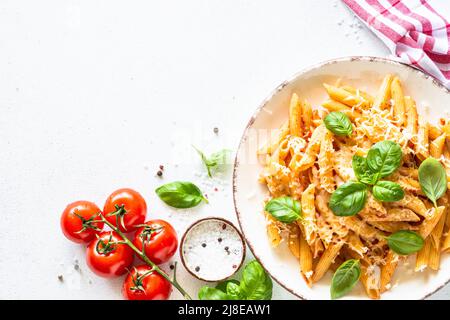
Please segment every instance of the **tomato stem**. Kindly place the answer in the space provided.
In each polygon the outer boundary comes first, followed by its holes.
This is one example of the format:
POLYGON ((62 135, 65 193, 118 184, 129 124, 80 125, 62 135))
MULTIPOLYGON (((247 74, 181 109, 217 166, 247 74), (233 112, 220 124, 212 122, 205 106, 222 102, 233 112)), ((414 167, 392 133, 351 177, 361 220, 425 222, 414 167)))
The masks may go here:
POLYGON ((175 275, 176 269, 174 269, 174 278, 173 280, 161 269, 145 255, 144 250, 140 251, 118 228, 107 220, 105 218, 101 213, 100 215, 102 221, 110 227, 114 231, 121 236, 125 244, 129 246, 145 263, 153 268, 153 270, 159 274, 172 284, 183 296, 186 300, 193 300, 190 296, 182 287, 176 280, 176 276, 175 275))

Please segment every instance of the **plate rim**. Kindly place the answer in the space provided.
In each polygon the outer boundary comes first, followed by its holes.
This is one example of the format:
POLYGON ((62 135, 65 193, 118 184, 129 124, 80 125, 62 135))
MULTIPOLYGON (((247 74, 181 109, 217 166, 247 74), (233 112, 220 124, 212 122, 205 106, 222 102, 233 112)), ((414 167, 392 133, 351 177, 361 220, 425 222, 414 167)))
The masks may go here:
MULTIPOLYGON (((306 67, 295 73, 290 77, 279 85, 267 96, 263 100, 253 113, 244 130, 239 142, 233 165, 232 185, 233 203, 238 223, 245 241, 256 260, 260 263, 273 280, 274 280, 283 288, 295 296, 303 300, 309 300, 292 289, 278 279, 269 271, 256 253, 253 245, 248 239, 242 227, 241 214, 237 206, 236 198, 237 188, 237 170, 240 164, 238 158, 239 151, 244 142, 250 128, 265 105, 280 91, 286 86, 303 74, 331 64, 342 62, 362 61, 373 62, 377 62, 395 65, 409 69, 425 79, 446 93, 450 95, 450 89, 448 89, 440 82, 432 76, 417 68, 408 64, 388 58, 371 56, 346 56, 338 58, 329 59, 306 67)), ((441 289, 450 282, 450 272, 449 274, 449 278, 441 284, 423 296, 418 300, 424 300, 441 289)))

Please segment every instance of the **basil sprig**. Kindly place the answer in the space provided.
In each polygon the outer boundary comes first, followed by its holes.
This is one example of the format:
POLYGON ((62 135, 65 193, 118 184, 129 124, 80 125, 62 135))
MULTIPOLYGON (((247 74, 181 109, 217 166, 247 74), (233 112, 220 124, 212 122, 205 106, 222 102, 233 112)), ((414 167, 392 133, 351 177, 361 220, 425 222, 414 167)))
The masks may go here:
POLYGON ((287 196, 282 196, 284 197, 280 197, 272 199, 265 205, 265 211, 271 214, 275 218, 279 221, 286 223, 291 223, 301 218, 302 211, 300 202, 297 201, 292 198, 287 196))
POLYGON ((329 202, 329 206, 335 215, 340 216, 352 216, 356 214, 363 209, 367 198, 367 187, 365 184, 358 182, 350 181, 345 183, 335 190, 331 196, 329 202))
POLYGON ((393 173, 400 165, 402 157, 402 152, 400 146, 396 143, 392 141, 383 141, 375 144, 370 149, 366 158, 356 155, 352 156, 352 167, 358 182, 354 181, 347 182, 336 189, 331 196, 329 206, 335 215, 340 216, 351 216, 355 215, 364 208, 369 188, 372 188, 373 196, 380 201, 391 202, 401 200, 404 196, 404 192, 400 185, 394 182, 388 181, 380 181, 380 179, 393 173))
POLYGON ((404 198, 405 194, 404 191, 399 184, 391 181, 378 181, 374 186, 372 190, 372 194, 377 200, 387 202, 392 202, 399 201, 404 198))
POLYGON ((396 143, 392 141, 382 141, 373 145, 369 151, 367 157, 367 165, 371 171, 377 174, 378 178, 377 180, 380 178, 386 177, 393 173, 400 165, 402 157, 402 151, 400 146, 396 143))
POLYGON ((324 123, 326 128, 333 133, 339 136, 350 136, 353 130, 351 121, 345 113, 336 111, 328 114, 324 119, 324 123))
POLYGON ((367 159, 363 157, 356 155, 354 155, 352 159, 352 165, 355 175, 359 181, 363 183, 368 185, 372 185, 376 183, 377 176, 376 173, 372 172, 369 168, 367 164, 367 159))
POLYGON ((359 261, 354 259, 350 259, 341 264, 334 274, 332 279, 332 283, 330 289, 331 299, 337 299, 343 296, 349 292, 355 285, 358 281, 360 277, 361 272, 360 265, 359 261))
POLYGON ((227 163, 231 150, 227 149, 223 149, 214 153, 213 153, 208 157, 200 150, 195 147, 193 148, 197 151, 201 158, 204 165, 205 165, 209 177, 212 177, 212 172, 221 166, 227 163))
POLYGON ((175 181, 158 187, 155 191, 159 198, 163 201, 168 205, 177 208, 191 208, 196 206, 203 201, 207 203, 209 202, 203 195, 200 189, 194 184, 190 182, 179 181, 175 181))
POLYGON ((200 300, 270 300, 272 297, 273 284, 271 279, 262 266, 255 259, 246 265, 243 271, 241 281, 233 280, 228 280, 220 283, 214 288, 205 286, 200 289, 198 296, 200 300))
POLYGON ((432 201, 435 206, 437 206, 436 202, 447 190, 447 178, 445 169, 439 161, 431 157, 423 161, 419 167, 418 174, 419 172, 419 181, 421 189, 426 196, 432 201))
POLYGON ((392 234, 386 238, 388 243, 389 248, 398 254, 403 255, 408 255, 420 251, 424 245, 424 241, 422 237, 418 234, 412 231, 406 230, 401 230, 392 234))

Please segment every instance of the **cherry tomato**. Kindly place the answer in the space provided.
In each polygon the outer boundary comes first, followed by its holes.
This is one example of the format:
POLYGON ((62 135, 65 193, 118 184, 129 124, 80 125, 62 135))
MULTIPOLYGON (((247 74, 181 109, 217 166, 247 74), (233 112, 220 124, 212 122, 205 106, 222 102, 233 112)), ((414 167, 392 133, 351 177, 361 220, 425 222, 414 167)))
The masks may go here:
POLYGON ((104 222, 92 222, 101 218, 97 215, 102 212, 94 203, 87 201, 78 201, 70 204, 66 207, 61 216, 60 222, 61 228, 65 237, 74 242, 79 243, 88 243, 94 239, 96 235, 104 228, 104 222))
POLYGON ((104 277, 113 277, 122 275, 126 273, 128 268, 132 265, 133 259, 133 251, 127 244, 117 243, 123 240, 118 234, 112 231, 107 231, 99 234, 97 239, 93 240, 88 246, 86 254, 86 261, 91 270, 98 275, 104 277))
POLYGON ((122 292, 125 299, 132 300, 167 300, 172 292, 172 287, 171 283, 155 271, 151 271, 151 267, 144 265, 134 267, 124 281, 122 292))
POLYGON ((145 223, 146 226, 139 228, 136 232, 133 242, 136 247, 141 251, 144 243, 145 243, 145 254, 150 260, 157 264, 163 263, 169 260, 175 253, 177 249, 178 243, 177 235, 175 229, 167 222, 163 220, 150 220, 145 223))
POLYGON ((143 224, 145 220, 147 209, 146 203, 143 197, 137 192, 131 189, 125 188, 114 191, 108 198, 104 206, 104 213, 105 217, 108 221, 116 226, 123 232, 130 232, 136 229, 135 225, 143 224))

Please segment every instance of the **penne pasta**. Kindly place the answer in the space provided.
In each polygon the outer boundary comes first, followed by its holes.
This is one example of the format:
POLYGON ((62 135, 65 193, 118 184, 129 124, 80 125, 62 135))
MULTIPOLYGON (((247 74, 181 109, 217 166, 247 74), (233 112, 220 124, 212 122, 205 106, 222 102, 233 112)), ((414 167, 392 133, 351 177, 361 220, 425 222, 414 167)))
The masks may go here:
POLYGON ((381 109, 386 108, 389 104, 390 94, 390 90, 392 79, 392 75, 388 74, 383 80, 383 81, 374 99, 373 106, 374 108, 381 109))
POLYGON ((442 156, 446 140, 446 138, 445 134, 442 134, 430 142, 429 147, 430 155, 435 158, 438 159, 442 156))
POLYGON ((335 100, 350 107, 355 107, 365 106, 367 105, 367 101, 361 96, 354 95, 347 91, 341 88, 333 86, 327 84, 323 84, 328 94, 332 100, 335 100))
POLYGON ((345 242, 341 241, 337 243, 331 243, 324 252, 317 264, 312 278, 312 282, 314 283, 320 280, 325 274, 328 270, 344 244, 344 243, 345 242))
POLYGON ((432 124, 430 124, 429 127, 429 139, 432 140, 433 140, 439 137, 440 135, 445 134, 440 128, 432 124))
POLYGON ((294 224, 292 224, 289 228, 288 242, 288 246, 291 252, 295 257, 299 259, 300 257, 300 231, 298 226, 294 224))
POLYGON ((343 89, 358 97, 362 97, 366 102, 366 105, 372 105, 375 98, 368 93, 364 91, 358 89, 351 86, 346 85, 341 87, 343 89))
POLYGON ((412 98, 408 96, 404 98, 407 117, 407 119, 406 130, 410 136, 411 141, 414 143, 418 142, 417 141, 418 125, 418 116, 416 104, 412 98))
POLYGON ((311 128, 313 125, 313 114, 311 105, 306 101, 303 104, 302 109, 303 113, 302 114, 302 119, 304 127, 305 131, 309 131, 313 130, 311 128))
POLYGON ((373 271, 370 271, 374 269, 370 267, 364 263, 363 263, 361 265, 361 271, 360 280, 363 285, 365 290, 368 297, 372 299, 379 299, 380 297, 380 292, 378 280, 375 275, 373 271))
POLYGON ((291 97, 289 112, 289 122, 290 134, 293 136, 302 136, 303 134, 302 116, 301 105, 297 94, 293 93, 291 97))
POLYGON ((385 265, 381 266, 380 275, 380 287, 381 293, 387 291, 390 287, 391 280, 396 268, 397 268, 398 262, 398 256, 391 250, 389 250, 387 255, 385 265))
POLYGON ((353 119, 360 114, 355 111, 353 111, 351 107, 340 102, 333 100, 327 100, 321 104, 326 109, 331 112, 336 111, 345 113, 349 118, 353 120, 353 119))
POLYGON ((312 287, 313 267, 313 256, 310 247, 302 234, 300 234, 299 241, 299 249, 300 257, 299 255, 300 267, 301 273, 304 279, 308 286, 312 287))
POLYGON ((416 154, 419 158, 419 159, 423 161, 424 160, 429 156, 429 147, 428 136, 429 126, 427 122, 421 121, 419 120, 418 134, 417 139, 416 150, 416 154))
POLYGON ((406 121, 405 106, 403 91, 398 77, 396 77, 392 80, 391 85, 391 96, 393 100, 393 104, 394 116, 396 123, 399 126, 403 126, 406 121))
POLYGON ((270 243, 272 247, 277 247, 280 243, 282 239, 279 228, 276 225, 276 221, 270 214, 266 214, 267 223, 266 227, 269 240, 270 243))
POLYGON ((429 257, 431 248, 431 239, 427 238, 429 239, 425 239, 425 241, 424 245, 421 250, 417 253, 416 260, 415 271, 421 271, 425 270, 428 266, 429 257))
POLYGON ((310 139, 304 155, 299 162, 295 163, 291 169, 297 173, 301 171, 304 171, 313 166, 320 150, 320 145, 324 135, 327 132, 325 126, 321 125, 314 130, 310 139))
POLYGON ((430 209, 430 214, 428 218, 423 221, 419 229, 419 234, 425 239, 429 236, 433 229, 435 228, 444 212, 445 208, 444 206, 440 206, 436 208, 434 208, 434 207, 430 209))
POLYGON ((318 157, 319 172, 320 184, 327 192, 332 193, 335 188, 333 165, 332 159, 334 150, 333 149, 333 136, 330 131, 326 131, 326 132, 320 145, 320 149, 318 157))

